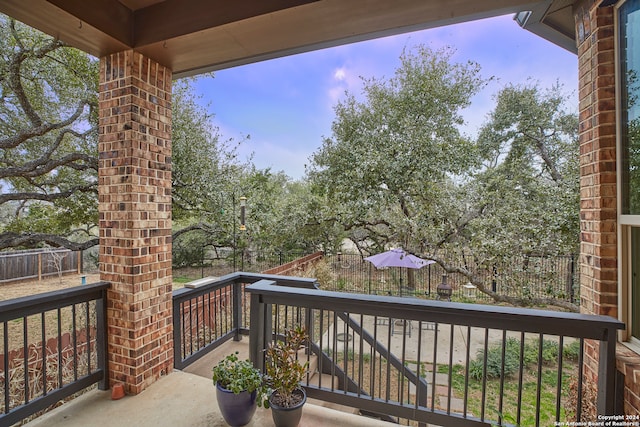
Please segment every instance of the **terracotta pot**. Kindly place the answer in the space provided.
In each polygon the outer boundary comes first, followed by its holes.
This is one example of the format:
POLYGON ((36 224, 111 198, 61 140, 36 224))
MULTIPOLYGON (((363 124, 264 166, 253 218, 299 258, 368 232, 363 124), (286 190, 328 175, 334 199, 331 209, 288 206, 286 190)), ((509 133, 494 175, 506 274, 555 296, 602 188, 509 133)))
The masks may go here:
POLYGON ((111 399, 114 400, 118 400, 125 396, 124 385, 123 383, 117 383, 113 385, 112 390, 111 399))

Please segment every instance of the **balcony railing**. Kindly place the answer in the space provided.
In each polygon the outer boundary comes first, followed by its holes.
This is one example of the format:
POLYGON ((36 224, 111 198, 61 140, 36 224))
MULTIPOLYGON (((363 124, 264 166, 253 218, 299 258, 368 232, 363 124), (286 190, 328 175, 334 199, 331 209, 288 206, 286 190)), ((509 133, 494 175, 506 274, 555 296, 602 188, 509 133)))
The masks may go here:
MULTIPOLYGON (((288 328, 303 324, 310 335, 306 358, 315 362, 304 384, 310 397, 357 408, 363 413, 411 425, 428 423, 451 426, 488 425, 548 425, 554 421, 584 420, 581 396, 585 390, 584 348, 599 350, 589 355, 597 358, 597 412, 604 415, 614 414, 616 331, 625 325, 609 317, 382 296, 338 293, 318 290, 313 279, 242 273, 235 273, 218 279, 205 280, 196 287, 174 291, 175 367, 182 368, 225 341, 249 334, 251 358, 257 366, 263 366, 264 349, 288 328)), ((105 311, 107 282, 0 302, 4 357, 0 361, 0 386, 3 392, 0 426, 11 425, 93 384, 103 389, 107 386, 105 311)))
POLYGON ((241 335, 248 335, 250 326, 248 296, 244 291, 246 285, 265 279, 269 279, 282 286, 316 288, 316 280, 312 279, 242 272, 237 272, 214 279, 202 279, 193 283, 192 287, 187 287, 173 291, 174 356, 174 365, 176 369, 183 369, 230 339, 239 340, 241 335))
POLYGON ((250 336, 250 355, 256 365, 263 366, 264 349, 286 329, 300 324, 310 332, 309 358, 318 357, 319 381, 304 384, 310 397, 353 407, 369 414, 381 414, 401 423, 428 423, 451 426, 496 425, 549 425, 569 419, 580 421, 584 419, 581 399, 569 397, 582 396, 586 382, 583 366, 585 342, 592 340, 599 343, 597 395, 597 411, 601 414, 614 414, 614 398, 616 330, 625 327, 621 322, 609 317, 481 305, 429 301, 407 298, 352 294, 277 286, 275 280, 260 280, 245 289, 251 295, 250 336))
POLYGON ((100 389, 107 389, 106 331, 106 294, 109 284, 102 282, 88 285, 0 302, 0 323, 2 327, 2 348, 0 358, 0 386, 2 390, 0 426, 10 426, 96 383, 100 389))

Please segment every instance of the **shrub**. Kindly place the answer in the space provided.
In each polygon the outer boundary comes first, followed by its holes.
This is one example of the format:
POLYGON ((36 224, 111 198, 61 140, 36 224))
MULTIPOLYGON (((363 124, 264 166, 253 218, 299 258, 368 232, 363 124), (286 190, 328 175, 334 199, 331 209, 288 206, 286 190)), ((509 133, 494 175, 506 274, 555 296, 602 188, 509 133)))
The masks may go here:
POLYGON ((574 361, 578 361, 581 349, 580 342, 581 341, 577 340, 563 347, 563 357, 567 360, 574 361))
POLYGON ((178 268, 196 266, 201 266, 203 263, 205 255, 205 241, 204 236, 198 233, 190 233, 183 235, 175 241, 172 247, 172 264, 174 268, 178 268))
MULTIPOLYGON (((502 345, 496 345, 489 347, 486 356, 486 377, 489 379, 496 378, 500 378, 503 373, 505 377, 512 375, 518 370, 520 362, 519 352, 520 350, 519 341, 514 338, 508 338, 505 343, 504 368, 502 358, 502 345)), ((481 380, 483 375, 485 354, 483 349, 478 351, 475 359, 470 364, 469 373, 470 377, 476 380, 481 380)))
MULTIPOLYGON (((542 359, 541 363, 552 364, 557 363, 558 349, 558 343, 555 341, 547 340, 543 340, 542 347, 542 359)), ((536 340, 525 345, 524 361, 525 365, 533 364, 538 362, 539 342, 540 341, 536 340)))
MULTIPOLYGON (((505 378, 517 372, 520 365, 520 351, 521 345, 519 339, 511 337, 505 341, 504 372, 505 378)), ((500 378, 502 371, 502 344, 490 346, 487 353, 487 368, 486 377, 489 379, 500 378)), ((542 359, 541 364, 553 364, 557 363, 559 347, 557 341, 547 340, 543 340, 542 347, 542 359)), ((525 367, 538 363, 539 345, 538 339, 525 343, 524 350, 522 355, 523 365, 525 367)), ((484 351, 482 348, 477 354, 476 359, 470 362, 469 371, 470 377, 476 380, 481 380, 483 376, 484 364, 484 351)), ((577 360, 580 348, 578 340, 564 347, 563 350, 564 357, 570 360, 577 360)))

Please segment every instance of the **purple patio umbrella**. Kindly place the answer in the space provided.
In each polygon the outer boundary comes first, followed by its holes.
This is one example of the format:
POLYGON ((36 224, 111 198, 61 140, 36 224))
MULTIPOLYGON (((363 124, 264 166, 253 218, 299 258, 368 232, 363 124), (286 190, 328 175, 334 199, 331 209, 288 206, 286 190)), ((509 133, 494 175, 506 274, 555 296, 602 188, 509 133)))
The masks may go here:
POLYGON ((419 269, 435 262, 431 260, 425 260, 407 252, 401 248, 396 248, 388 251, 364 258, 364 260, 371 262, 376 268, 393 267, 402 267, 415 269, 419 269))
MULTIPOLYGON (((397 248, 364 258, 364 260, 371 262, 376 268, 395 267, 418 269, 435 262, 431 260, 425 260, 409 253, 401 248, 397 248)), ((402 276, 400 276, 400 293, 402 296, 402 276)))

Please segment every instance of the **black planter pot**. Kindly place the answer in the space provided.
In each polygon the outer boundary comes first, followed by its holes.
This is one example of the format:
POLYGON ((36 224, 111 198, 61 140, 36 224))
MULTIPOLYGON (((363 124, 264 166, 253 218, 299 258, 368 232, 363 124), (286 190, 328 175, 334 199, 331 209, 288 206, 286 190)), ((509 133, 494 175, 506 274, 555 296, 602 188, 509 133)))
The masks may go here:
POLYGON ((306 392, 301 388, 297 388, 294 392, 302 395, 301 401, 296 405, 292 407, 282 407, 276 404, 270 399, 269 399, 274 423, 276 427, 297 427, 301 419, 303 407, 306 401, 306 392))
POLYGON ((216 384, 216 396, 219 408, 225 421, 228 424, 233 427, 243 426, 249 423, 255 412, 257 407, 256 390, 251 393, 244 391, 237 394, 216 384))

